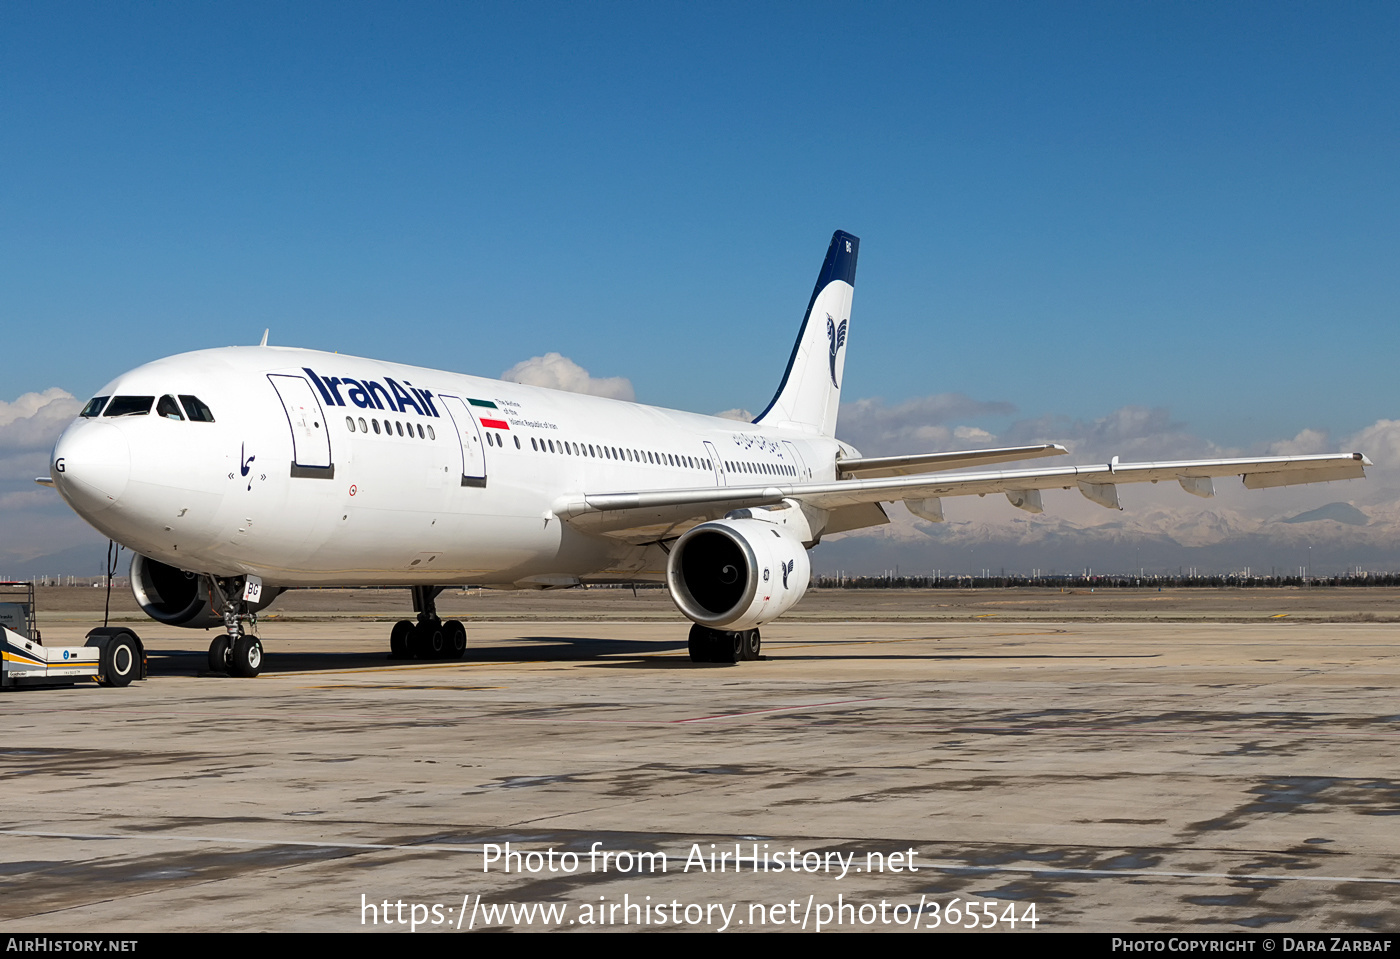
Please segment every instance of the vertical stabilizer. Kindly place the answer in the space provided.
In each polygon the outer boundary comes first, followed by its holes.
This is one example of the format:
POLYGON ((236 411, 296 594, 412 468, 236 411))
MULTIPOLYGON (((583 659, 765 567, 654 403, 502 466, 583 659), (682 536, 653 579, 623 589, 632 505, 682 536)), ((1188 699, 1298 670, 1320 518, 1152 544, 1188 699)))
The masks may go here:
POLYGON ((776 427, 800 430, 824 436, 834 436, 843 374, 859 242, 858 238, 838 230, 834 235, 818 278, 783 379, 773 400, 754 422, 776 427))

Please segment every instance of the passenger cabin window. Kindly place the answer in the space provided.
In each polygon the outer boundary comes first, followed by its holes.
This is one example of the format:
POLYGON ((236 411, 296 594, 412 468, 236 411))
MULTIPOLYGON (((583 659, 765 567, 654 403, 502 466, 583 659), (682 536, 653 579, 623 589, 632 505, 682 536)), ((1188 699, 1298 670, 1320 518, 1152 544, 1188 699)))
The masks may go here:
POLYGON ((82 410, 79 416, 89 418, 99 416, 104 405, 110 396, 99 396, 91 399, 82 410))
POLYGON ((134 415, 148 415, 155 400, 155 396, 116 396, 106 408, 104 413, 104 417, 112 417, 134 415))
POLYGON ((184 417, 174 397, 170 395, 163 395, 157 403, 156 411, 158 416, 179 421, 183 421, 184 417))
POLYGON ((212 412, 208 406, 195 396, 181 394, 179 398, 190 421, 211 423, 215 421, 212 412))

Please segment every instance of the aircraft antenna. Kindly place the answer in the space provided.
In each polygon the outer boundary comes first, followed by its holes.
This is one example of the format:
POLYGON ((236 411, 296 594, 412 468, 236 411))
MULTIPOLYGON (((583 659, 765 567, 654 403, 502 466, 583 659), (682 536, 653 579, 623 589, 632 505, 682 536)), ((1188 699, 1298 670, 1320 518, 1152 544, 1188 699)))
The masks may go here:
POLYGON ((268 337, 270 330, 265 328, 261 341, 259 345, 264 347, 267 346, 268 341, 268 337))

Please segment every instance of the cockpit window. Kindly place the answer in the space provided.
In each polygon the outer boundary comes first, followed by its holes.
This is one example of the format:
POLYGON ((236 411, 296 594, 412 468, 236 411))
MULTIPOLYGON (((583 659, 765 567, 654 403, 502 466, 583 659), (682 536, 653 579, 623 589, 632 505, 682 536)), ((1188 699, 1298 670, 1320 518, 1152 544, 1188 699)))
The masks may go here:
POLYGON ((179 398, 189 419, 196 422, 215 422, 211 409, 195 396, 181 394, 179 398))
POLYGON ((158 416, 175 420, 179 420, 183 421, 184 417, 181 412, 179 406, 176 402, 174 397, 170 395, 166 395, 161 397, 157 404, 156 411, 158 416))
POLYGON ((149 414, 155 398, 154 396, 116 396, 106 408, 103 416, 108 417, 149 414))
POLYGON ((89 418, 98 416, 109 397, 107 396, 99 396, 91 399, 82 410, 80 416, 89 418))

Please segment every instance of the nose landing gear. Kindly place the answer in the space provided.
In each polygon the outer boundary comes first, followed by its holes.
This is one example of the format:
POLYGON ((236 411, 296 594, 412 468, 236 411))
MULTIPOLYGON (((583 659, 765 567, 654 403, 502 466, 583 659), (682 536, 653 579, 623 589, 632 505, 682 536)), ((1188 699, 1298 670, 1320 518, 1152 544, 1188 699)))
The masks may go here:
POLYGON ((253 619, 244 597, 246 580, 242 577, 210 577, 210 592, 219 606, 228 634, 216 637, 211 643, 208 652, 209 671, 247 678, 256 677, 261 671, 263 652, 259 638, 244 631, 244 623, 253 619))

